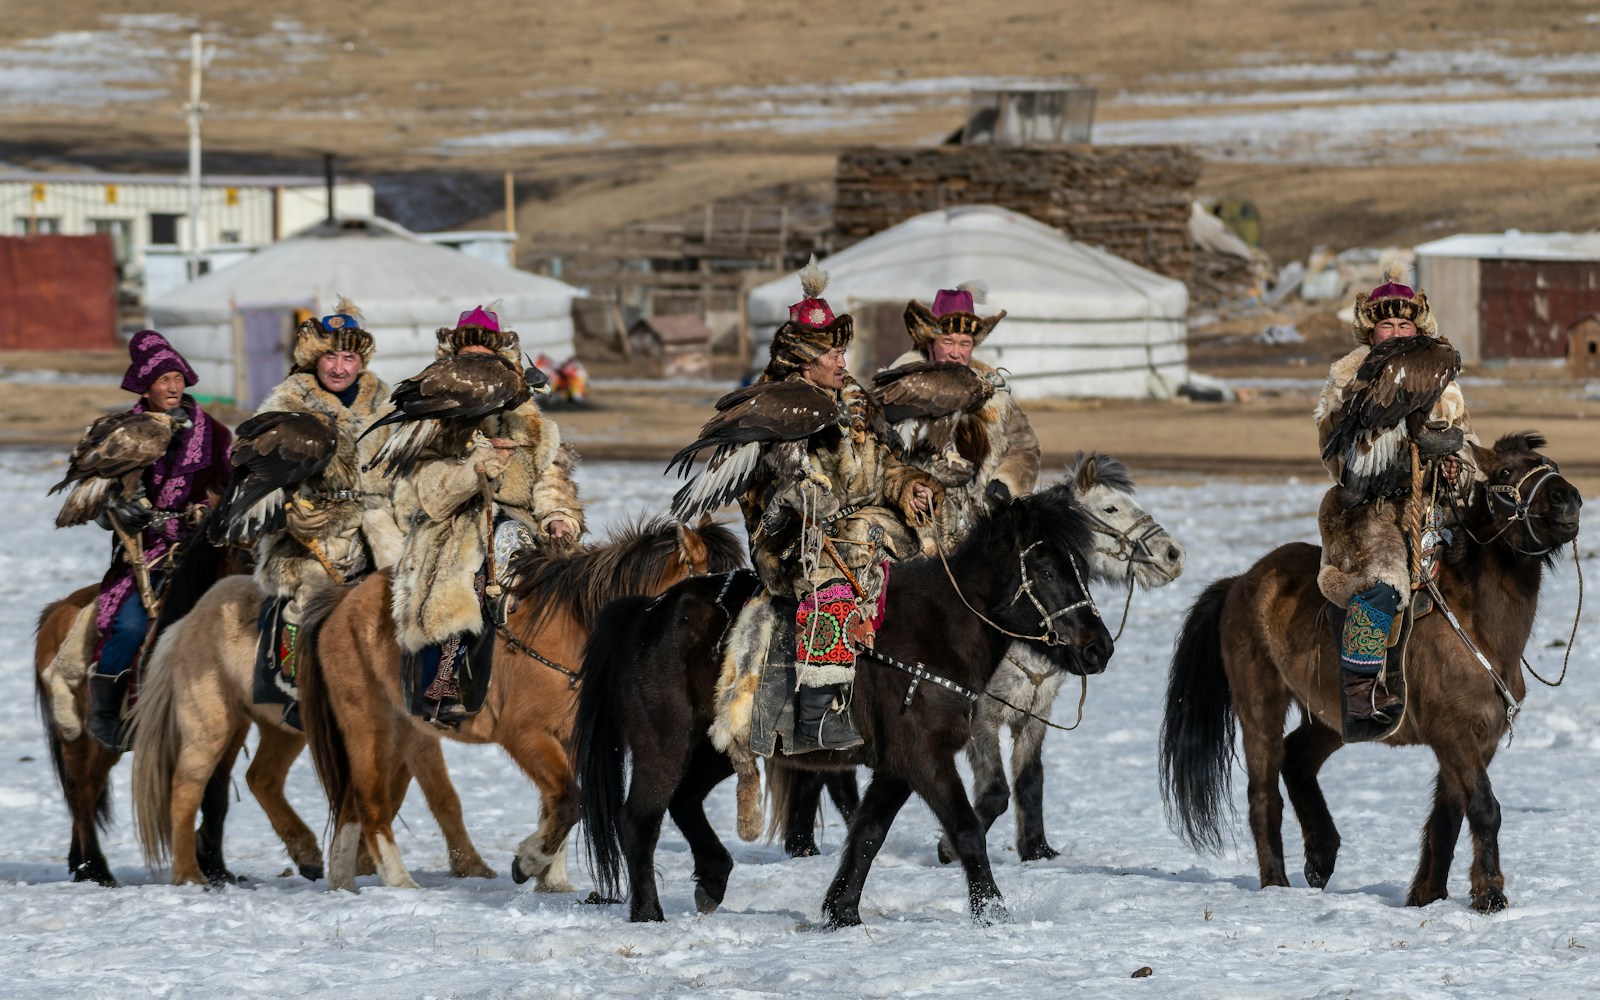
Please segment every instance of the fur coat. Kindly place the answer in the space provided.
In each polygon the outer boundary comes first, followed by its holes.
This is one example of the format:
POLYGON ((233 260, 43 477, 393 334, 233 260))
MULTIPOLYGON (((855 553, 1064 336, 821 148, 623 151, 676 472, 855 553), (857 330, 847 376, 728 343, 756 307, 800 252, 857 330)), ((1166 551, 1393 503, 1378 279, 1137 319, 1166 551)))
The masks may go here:
MULTIPOLYGON (((464 455, 430 455, 411 476, 394 483, 394 515, 406 536, 393 579, 392 606, 400 646, 413 653, 461 632, 478 634, 483 626, 480 599, 473 580, 486 561, 490 536, 476 465, 494 453, 485 443, 464 455)), ((561 443, 558 427, 529 402, 511 412, 488 417, 479 427, 485 437, 509 439, 519 445, 494 483, 495 511, 523 521, 541 543, 549 540, 551 524, 563 520, 570 528, 560 545, 575 545, 584 530, 584 520, 572 474, 577 456, 561 443)))
MULTIPOLYGON (((1385 498, 1352 506, 1350 495, 1337 484, 1324 497, 1317 515, 1322 544, 1322 556, 1318 587, 1328 600, 1344 608, 1355 594, 1379 583, 1387 583, 1404 596, 1412 589, 1404 524, 1409 498, 1385 498)), ((1353 379, 1372 348, 1363 344, 1333 364, 1315 410, 1319 447, 1324 445, 1343 416, 1353 379)), ((1456 488, 1463 489, 1480 476, 1472 449, 1479 441, 1471 428, 1468 412, 1458 383, 1448 385, 1429 414, 1429 422, 1442 421, 1463 431, 1463 444, 1456 454, 1461 469, 1456 488)), ((1372 461, 1409 461, 1409 439, 1404 421, 1378 434, 1366 456, 1372 461)), ((1337 454, 1324 462, 1336 484, 1343 476, 1343 456, 1337 454)))
MULTIPOLYGON (((932 556, 936 551, 936 536, 949 551, 989 509, 985 494, 992 482, 1001 482, 1013 497, 1033 492, 1040 470, 1042 449, 1027 417, 1006 386, 999 387, 980 410, 962 417, 954 439, 962 462, 954 465, 935 453, 922 426, 902 427, 906 462, 931 473, 945 488, 945 501, 933 523, 918 529, 923 554, 932 556)), ((888 368, 929 360, 921 350, 911 350, 894 360, 888 368)), ((986 375, 995 374, 994 367, 973 358, 969 367, 986 375)))
POLYGON ((943 489, 927 474, 899 460, 876 401, 866 389, 848 377, 840 395, 850 417, 808 438, 800 468, 784 468, 785 456, 794 454, 787 442, 766 446, 757 478, 740 501, 751 543, 752 562, 765 587, 773 593, 796 597, 813 587, 843 575, 824 552, 804 552, 802 515, 824 523, 837 553, 869 594, 876 594, 883 584, 879 561, 916 555, 916 546, 908 525, 927 519, 912 507, 912 487, 919 482, 931 487, 937 504, 943 489))
MULTIPOLYGON (((313 372, 292 373, 264 400, 257 412, 295 411, 324 413, 334 417, 339 440, 334 458, 323 473, 302 483, 296 494, 328 512, 328 520, 315 537, 327 560, 349 582, 371 569, 392 563, 399 535, 380 473, 361 471, 382 440, 378 434, 357 443, 358 436, 385 406, 390 388, 368 370, 358 374, 356 396, 349 408, 320 384, 313 372), (332 491, 353 491, 364 495, 348 499, 329 498, 332 491)), ((305 601, 311 591, 333 582, 320 562, 292 532, 285 530, 263 538, 258 545, 255 580, 265 593, 305 601)))

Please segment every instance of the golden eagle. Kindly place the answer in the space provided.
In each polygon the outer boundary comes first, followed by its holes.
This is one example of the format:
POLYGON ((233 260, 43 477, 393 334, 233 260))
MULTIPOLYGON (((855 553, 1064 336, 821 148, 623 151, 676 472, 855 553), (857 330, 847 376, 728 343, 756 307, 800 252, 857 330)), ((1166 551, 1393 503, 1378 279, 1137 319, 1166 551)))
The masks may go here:
POLYGON ((232 475, 225 495, 210 521, 209 536, 213 544, 249 542, 261 534, 282 530, 286 523, 283 502, 303 482, 322 473, 333 460, 340 440, 333 418, 325 413, 305 411, 266 411, 243 421, 235 435, 231 455, 232 475))
POLYGON ((1423 335, 1392 338, 1372 348, 1344 393, 1344 400, 1336 422, 1322 449, 1323 460, 1342 457, 1341 485, 1363 501, 1401 491, 1410 484, 1409 443, 1461 369, 1460 353, 1447 341, 1423 335))
POLYGON ((940 465, 934 475, 947 485, 969 480, 975 471, 974 463, 962 457, 957 442, 962 417, 981 409, 1005 381, 1000 374, 981 372, 958 362, 919 361, 879 372, 873 379, 873 385, 883 403, 886 416, 905 448, 921 451, 925 447, 940 465))
POLYGON ((841 421, 844 416, 839 400, 830 392, 797 378, 778 381, 758 382, 724 395, 716 404, 717 413, 703 427, 697 440, 671 457, 666 470, 687 477, 697 455, 707 449, 714 449, 702 472, 674 495, 671 508, 674 516, 685 521, 697 515, 715 510, 746 492, 761 460, 763 445, 782 442, 786 450, 771 457, 782 468, 799 469, 805 456, 807 438, 841 421))
POLYGON ((497 354, 469 352, 449 356, 434 362, 416 376, 398 383, 389 398, 395 409, 368 427, 362 437, 385 425, 402 424, 375 454, 369 467, 382 463, 384 476, 408 475, 428 447, 446 455, 464 452, 481 421, 488 416, 520 407, 536 392, 548 394, 548 378, 534 366, 523 370, 497 354))
POLYGON ((188 415, 180 407, 164 413, 130 411, 106 415, 93 422, 73 450, 65 477, 50 489, 52 495, 75 483, 56 518, 57 528, 86 523, 97 518, 109 499, 135 499, 141 492, 143 471, 165 454, 176 428, 188 425, 188 415))

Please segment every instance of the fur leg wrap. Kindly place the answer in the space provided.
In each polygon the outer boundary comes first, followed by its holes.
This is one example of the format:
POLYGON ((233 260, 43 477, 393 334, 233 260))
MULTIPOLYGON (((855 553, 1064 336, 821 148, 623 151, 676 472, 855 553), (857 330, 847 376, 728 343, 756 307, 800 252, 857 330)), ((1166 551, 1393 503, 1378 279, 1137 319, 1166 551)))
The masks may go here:
POLYGON ((736 763, 737 788, 736 793, 738 824, 737 831, 740 839, 746 842, 754 842, 760 837, 765 824, 761 791, 761 776, 753 758, 747 758, 736 763))
POLYGON ((83 719, 78 715, 76 696, 88 674, 96 636, 95 621, 97 605, 92 602, 80 610, 60 647, 42 675, 49 693, 52 717, 66 742, 76 740, 82 733, 83 719))

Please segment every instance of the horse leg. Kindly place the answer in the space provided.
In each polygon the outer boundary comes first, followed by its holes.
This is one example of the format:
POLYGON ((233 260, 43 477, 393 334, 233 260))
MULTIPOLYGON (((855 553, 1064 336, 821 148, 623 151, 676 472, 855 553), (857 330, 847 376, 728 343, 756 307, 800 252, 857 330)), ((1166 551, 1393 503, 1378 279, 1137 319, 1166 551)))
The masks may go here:
POLYGON ((350 773, 351 818, 360 824, 360 843, 370 855, 384 884, 391 887, 419 888, 402 861, 393 833, 392 824, 395 808, 390 796, 390 768, 383 763, 404 753, 391 729, 391 720, 369 716, 354 726, 349 725, 349 716, 340 715, 350 773))
POLYGON ((1308 718, 1285 740, 1283 778, 1290 801, 1302 830, 1305 848, 1305 876, 1310 887, 1324 888, 1333 874, 1341 840, 1317 778, 1318 772, 1327 759, 1343 745, 1340 734, 1308 718))
POLYGON ((967 878, 970 911, 974 919, 985 924, 1007 917, 1000 891, 994 881, 983 828, 967 797, 965 789, 952 759, 937 758, 927 762, 913 778, 914 788, 929 806, 956 848, 967 878))
POLYGON ((246 773, 247 785, 279 837, 300 874, 313 882, 324 876, 324 861, 317 837, 288 802, 285 795, 285 785, 290 768, 305 746, 305 739, 301 734, 285 731, 272 723, 258 725, 259 740, 257 751, 246 773))
POLYGON ((836 927, 860 925, 859 905, 867 874, 895 817, 911 794, 911 785, 903 779, 877 771, 870 782, 849 828, 839 867, 824 899, 823 913, 828 925, 836 927))
POLYGON ((1501 821, 1501 811, 1485 767, 1478 769, 1472 781, 1467 801, 1466 817, 1473 841, 1474 859, 1470 874, 1472 907, 1479 912, 1490 913, 1505 909, 1510 904, 1504 892, 1504 875, 1500 865, 1498 838, 1501 821))
POLYGON ((223 851, 225 821, 229 809, 232 771, 248 731, 246 727, 240 728, 219 759, 206 785, 201 804, 201 823, 196 835, 195 856, 200 869, 210 885, 236 884, 243 879, 235 876, 226 866, 223 851))
POLYGON ((466 831, 462 815, 461 802, 449 775, 439 740, 416 734, 412 731, 405 759, 410 771, 400 767, 393 776, 400 785, 397 792, 391 784, 391 801, 398 805, 403 800, 406 782, 414 775, 429 807, 445 838, 452 877, 494 878, 497 874, 482 858, 466 831))
MULTIPOLYGON (((991 699, 981 701, 972 721, 972 736, 967 748, 967 755, 973 774, 974 810, 985 834, 1009 805, 1011 793, 1004 767, 999 734, 1008 709, 991 699)), ((940 863, 947 864, 957 859, 958 853, 949 834, 945 833, 938 844, 937 856, 940 863)), ((1015 680, 1016 669, 1006 663, 989 686, 994 689, 998 680, 1015 680)), ((1004 696, 1015 702, 1017 684, 1008 684, 1004 696)))
POLYGON ((852 821, 855 811, 859 808, 860 794, 855 771, 851 770, 823 772, 823 783, 833 804, 840 814, 846 826, 852 821))
MULTIPOLYGON (((696 908, 702 915, 714 912, 724 900, 728 879, 733 867, 732 857, 711 826, 704 811, 704 801, 710 790, 735 772, 726 755, 715 750, 708 741, 702 740, 696 749, 687 775, 674 794, 669 804, 670 815, 688 842, 695 861, 694 870, 696 908)), ((812 817, 819 802, 821 781, 811 783, 813 804, 812 817)))
POLYGON ((566 871, 567 840, 579 817, 576 780, 566 746, 547 731, 523 731, 515 742, 502 741, 502 745, 540 791, 541 803, 539 822, 534 832, 518 843, 512 862, 512 877, 519 885, 534 877, 536 892, 575 892, 566 871))
MULTIPOLYGON (((1022 861, 1048 860, 1060 856, 1047 842, 1043 816, 1044 786, 1044 768, 1042 760, 1042 746, 1046 733, 1044 721, 1026 717, 1012 727, 1013 743, 1011 762, 1016 801, 1017 851, 1022 861)), ((978 805, 980 822, 983 818, 981 799, 978 805)))
POLYGON ((60 742, 62 784, 72 820, 72 831, 69 852, 69 870, 75 882, 91 881, 107 887, 118 885, 98 842, 98 823, 110 821, 109 772, 120 758, 120 753, 107 749, 83 733, 77 740, 60 742))
POLYGON ((1448 779, 1442 766, 1436 778, 1433 807, 1424 826, 1418 867, 1408 891, 1407 906, 1423 906, 1448 897, 1448 876, 1465 811, 1465 799, 1454 782, 1448 779))
POLYGON ((815 833, 822 792, 824 788, 824 778, 821 773, 795 770, 788 778, 791 784, 785 821, 784 849, 787 856, 792 858, 816 856, 820 854, 815 833))
POLYGON ((221 765, 225 759, 230 764, 248 730, 243 724, 228 728, 208 725, 180 714, 181 743, 173 767, 169 800, 169 819, 172 842, 171 880, 173 884, 209 884, 213 875, 223 878, 226 868, 221 864, 221 841, 204 845, 212 852, 204 859, 195 824, 197 814, 205 807, 208 825, 221 822, 215 815, 226 816, 228 773, 221 765))
MULTIPOLYGON (((1235 709, 1242 730, 1248 780, 1249 820, 1255 843, 1261 886, 1289 886, 1285 867, 1282 834, 1283 797, 1280 788, 1285 748, 1283 727, 1288 705, 1287 691, 1275 672, 1255 689, 1242 692, 1239 686, 1233 686, 1235 709)), ((1272 671, 1270 664, 1263 664, 1260 673, 1272 671)))
POLYGON ((704 738, 676 732, 672 734, 635 731, 636 745, 631 748, 632 769, 619 827, 620 840, 629 875, 630 895, 630 922, 664 921, 655 878, 654 855, 666 811, 686 775, 694 749, 704 738))

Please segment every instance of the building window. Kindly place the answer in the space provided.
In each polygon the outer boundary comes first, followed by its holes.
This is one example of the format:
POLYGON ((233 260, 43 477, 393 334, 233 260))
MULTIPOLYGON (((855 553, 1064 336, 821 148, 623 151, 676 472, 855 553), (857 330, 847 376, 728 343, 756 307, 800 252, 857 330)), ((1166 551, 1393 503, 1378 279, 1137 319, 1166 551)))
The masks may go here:
POLYGON ((14 232, 18 235, 60 234, 61 230, 61 221, 58 217, 18 216, 15 220, 14 232))
POLYGON ((180 222, 183 218, 181 214, 163 213, 151 213, 150 218, 151 236, 150 241, 151 245, 174 246, 179 243, 178 235, 180 222))
POLYGON ((239 243, 241 239, 241 234, 239 230, 222 230, 220 233, 220 241, 223 243, 239 243))
POLYGON ((119 263, 127 263, 131 254, 132 242, 132 229, 131 220, 125 219, 90 219, 94 234, 104 233, 110 235, 113 243, 115 259, 119 263))

